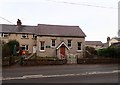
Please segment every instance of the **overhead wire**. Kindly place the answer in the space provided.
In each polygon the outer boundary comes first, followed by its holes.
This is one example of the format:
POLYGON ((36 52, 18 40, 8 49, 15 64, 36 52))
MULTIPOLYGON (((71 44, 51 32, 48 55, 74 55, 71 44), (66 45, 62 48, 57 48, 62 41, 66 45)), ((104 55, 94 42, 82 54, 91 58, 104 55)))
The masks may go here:
POLYGON ((79 5, 92 7, 104 8, 113 9, 119 9, 114 7, 101 6, 97 5, 93 5, 85 3, 78 3, 72 2, 60 1, 51 0, 47 0, 45 1, 49 1, 57 3, 69 4, 74 5, 79 5))
POLYGON ((10 21, 9 20, 5 18, 0 16, 0 18, 14 25, 16 25, 10 21))

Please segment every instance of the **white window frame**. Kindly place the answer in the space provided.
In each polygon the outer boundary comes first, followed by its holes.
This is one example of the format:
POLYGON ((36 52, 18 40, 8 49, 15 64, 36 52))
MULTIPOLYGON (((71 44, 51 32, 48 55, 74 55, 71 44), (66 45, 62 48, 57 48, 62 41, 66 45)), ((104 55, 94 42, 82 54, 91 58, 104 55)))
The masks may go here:
POLYGON ((3 33, 2 36, 4 37, 8 37, 10 35, 7 33, 3 33))
POLYGON ((23 47, 25 47, 25 51, 28 51, 29 49, 29 45, 21 45, 21 49, 23 47), (27 48, 27 46, 28 46, 28 47, 27 48))
POLYGON ((56 40, 57 39, 52 39, 51 42, 51 47, 56 47, 56 40), (53 42, 52 41, 54 40, 55 42, 55 46, 53 46, 53 42))
POLYGON ((0 37, 2 37, 2 33, 0 33, 0 37))
POLYGON ((21 37, 23 39, 28 39, 28 34, 22 34, 21 37))
POLYGON ((69 46, 67 47, 72 48, 72 45, 72 40, 68 39, 70 40, 67 40, 67 41, 67 45, 71 44, 71 46, 69 46), (70 44, 68 41, 70 41, 71 41, 71 42, 70 44))
POLYGON ((80 52, 82 51, 82 42, 77 42, 77 51, 80 52), (78 43, 81 43, 80 49, 81 48, 79 51, 78 46, 79 48, 78 43))
POLYGON ((33 40, 34 39, 38 36, 34 34, 32 36, 33 40))
POLYGON ((42 52, 46 51, 45 50, 45 41, 44 41, 40 41, 39 44, 39 50, 42 52), (41 49, 41 43, 43 42, 44 44, 43 48, 44 46, 44 50, 41 49))

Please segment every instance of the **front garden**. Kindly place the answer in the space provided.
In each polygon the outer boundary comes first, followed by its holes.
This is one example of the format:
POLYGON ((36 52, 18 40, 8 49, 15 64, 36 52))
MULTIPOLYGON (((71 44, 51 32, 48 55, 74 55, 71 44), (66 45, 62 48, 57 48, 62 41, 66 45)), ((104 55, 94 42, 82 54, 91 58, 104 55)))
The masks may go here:
MULTIPOLYGON (((18 53, 17 55, 17 51, 19 51, 19 42, 15 41, 17 40, 12 40, 5 44, 2 44, 2 66, 10 66, 15 64, 18 63, 22 66, 28 66, 43 65, 62 65, 67 64, 67 60, 65 59, 59 59, 56 57, 52 57, 48 56, 44 57, 36 56, 35 54, 30 57, 26 59, 22 59, 22 55, 18 53)), ((98 50, 93 49, 95 48, 90 47, 86 47, 86 54, 84 58, 82 59, 77 58, 77 64, 107 64, 120 63, 120 47, 114 47, 112 46, 110 47, 98 50)))

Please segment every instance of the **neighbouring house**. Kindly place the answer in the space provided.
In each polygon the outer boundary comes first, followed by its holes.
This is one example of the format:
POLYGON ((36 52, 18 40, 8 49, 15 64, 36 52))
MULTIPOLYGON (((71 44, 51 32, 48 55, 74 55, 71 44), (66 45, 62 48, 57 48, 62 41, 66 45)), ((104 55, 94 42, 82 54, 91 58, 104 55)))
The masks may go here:
POLYGON ((36 56, 45 57, 54 57, 63 58, 67 58, 68 55, 73 55, 77 57, 82 58, 84 57, 85 49, 85 39, 86 35, 85 34, 81 29, 79 26, 71 26, 57 25, 53 25, 39 24, 36 26, 34 26, 22 25, 22 23, 18 18, 17 25, 0 24, 0 29, 2 29, 1 32, 1 36, 3 41, 8 42, 10 40, 15 40, 19 41, 21 49, 27 51, 29 52, 27 53, 35 53, 38 55, 36 56))
POLYGON ((113 37, 115 38, 111 38, 109 41, 109 46, 113 45, 112 44, 120 42, 120 37, 113 37))
POLYGON ((6 43, 10 40, 17 40, 20 44, 21 49, 27 51, 29 53, 33 53, 34 49, 34 45, 35 47, 37 42, 36 41, 37 37, 36 36, 36 30, 37 26, 32 26, 22 25, 21 21, 19 19, 17 22, 17 25, 12 25, 4 24, 0 24, 0 29, 3 29, 1 30, 0 31, 1 31, 0 35, 3 37, 0 39, 6 43))
POLYGON ((85 41, 85 46, 92 47, 96 49, 97 50, 102 48, 103 47, 103 43, 100 41, 85 41))
POLYGON ((116 42, 118 43, 114 43, 110 46, 115 47, 120 47, 120 42, 116 42))

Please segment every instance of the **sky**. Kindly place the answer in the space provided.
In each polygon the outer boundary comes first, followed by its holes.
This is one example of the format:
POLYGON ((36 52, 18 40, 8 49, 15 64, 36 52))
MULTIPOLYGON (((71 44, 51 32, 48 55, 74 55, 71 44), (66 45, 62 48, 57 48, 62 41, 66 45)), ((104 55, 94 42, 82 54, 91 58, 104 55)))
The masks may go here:
POLYGON ((36 26, 39 24, 46 24, 59 25, 63 25, 78 26, 83 30, 87 37, 84 39, 87 41, 102 41, 104 44, 107 40, 107 38, 108 36, 112 38, 113 37, 117 37, 118 31, 118 3, 120 0, 0 0, 0 24, 16 24, 18 18, 21 20, 23 25, 31 25, 36 26))

